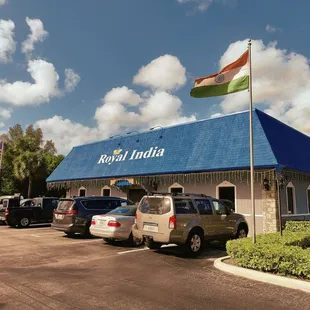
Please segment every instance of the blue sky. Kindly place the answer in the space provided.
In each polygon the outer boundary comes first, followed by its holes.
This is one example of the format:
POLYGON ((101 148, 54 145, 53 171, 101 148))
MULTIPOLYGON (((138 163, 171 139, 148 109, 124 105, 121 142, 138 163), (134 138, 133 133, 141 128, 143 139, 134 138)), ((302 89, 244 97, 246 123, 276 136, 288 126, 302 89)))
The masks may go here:
MULTIPOLYGON (((310 44, 306 36, 309 26, 308 13, 310 9, 310 2, 305 0, 296 1, 266 0, 257 1, 251 0, 120 0, 115 1, 101 0, 55 0, 51 1, 35 0, 7 0, 5 4, 0 6, 0 19, 6 21, 11 20, 14 24, 15 51, 11 49, 7 60, 0 63, 0 80, 7 80, 1 84, 19 81, 35 83, 27 71, 30 62, 40 60, 53 65, 59 76, 58 88, 46 95, 43 84, 36 91, 43 91, 43 97, 32 98, 28 90, 16 88, 22 100, 10 98, 15 94, 0 85, 0 92, 6 90, 8 94, 0 97, 0 108, 4 111, 1 123, 3 131, 15 124, 36 124, 42 127, 46 138, 53 138, 60 152, 67 153, 73 145, 89 142, 132 129, 146 129, 155 124, 167 125, 190 120, 206 118, 218 113, 224 114, 247 109, 246 92, 221 98, 195 99, 189 96, 194 78, 215 73, 221 66, 237 57, 238 53, 246 49, 246 38, 253 38, 253 70, 257 67, 257 77, 254 87, 254 99, 259 108, 308 134, 310 130, 299 118, 310 114, 307 104, 308 88, 310 44), (40 19, 47 34, 41 42, 35 42, 30 52, 22 52, 22 43, 31 32, 25 18, 40 19), (141 99, 128 104, 117 98, 123 94, 115 93, 112 102, 101 100, 111 89, 125 86, 141 99), (172 55, 155 64, 161 75, 157 78, 168 84, 159 86, 152 73, 152 68, 148 68, 139 84, 132 81, 142 67, 165 55, 172 55), (70 90, 64 90, 65 68, 71 68, 73 73, 79 76, 70 90), (184 78, 173 84, 173 67, 177 78, 183 74, 184 78), (157 108, 163 112, 156 118, 157 108), (170 75, 165 72, 166 64, 170 71, 170 75), (107 103, 104 109, 95 111, 107 103)), ((0 30, 0 61, 2 43, 0 30)), ((44 79, 43 83, 50 83, 44 79)))

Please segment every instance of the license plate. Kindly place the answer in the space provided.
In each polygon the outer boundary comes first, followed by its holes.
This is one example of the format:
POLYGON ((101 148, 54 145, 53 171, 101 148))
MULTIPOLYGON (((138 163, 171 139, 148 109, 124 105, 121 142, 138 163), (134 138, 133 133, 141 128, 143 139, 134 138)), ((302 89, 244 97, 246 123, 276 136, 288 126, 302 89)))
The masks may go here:
POLYGON ((100 226, 106 226, 107 222, 106 224, 106 220, 99 220, 98 223, 100 226))
POLYGON ((151 225, 144 225, 144 231, 157 232, 158 232, 158 226, 156 225, 157 226, 153 225, 155 226, 151 225))
POLYGON ((55 218, 59 220, 60 220, 64 219, 64 215, 62 214, 55 214, 55 218))

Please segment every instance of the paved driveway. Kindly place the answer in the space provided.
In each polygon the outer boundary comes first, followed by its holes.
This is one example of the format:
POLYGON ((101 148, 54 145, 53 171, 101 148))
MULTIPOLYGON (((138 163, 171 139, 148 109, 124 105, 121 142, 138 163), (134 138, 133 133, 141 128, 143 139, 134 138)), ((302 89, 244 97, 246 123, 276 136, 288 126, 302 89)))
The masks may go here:
POLYGON ((200 259, 190 259, 183 257, 176 247, 167 247, 159 251, 152 251, 142 247, 137 249, 105 245, 101 239, 83 239, 79 237, 71 239, 47 227, 38 227, 26 229, 15 229, 0 225, 0 309, 41 309, 137 309, 204 309, 292 309, 310 309, 310 294, 255 282, 222 273, 213 267, 214 258, 225 255, 224 251, 218 248, 209 249, 200 259))

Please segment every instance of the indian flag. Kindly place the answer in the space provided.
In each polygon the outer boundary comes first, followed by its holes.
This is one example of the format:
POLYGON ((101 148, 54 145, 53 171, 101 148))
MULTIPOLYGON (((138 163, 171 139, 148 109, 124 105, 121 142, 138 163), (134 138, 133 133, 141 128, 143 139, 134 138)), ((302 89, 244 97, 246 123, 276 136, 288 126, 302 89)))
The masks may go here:
POLYGON ((199 98, 215 96, 220 96, 248 89, 249 85, 249 53, 247 50, 242 56, 232 63, 223 68, 220 72, 206 77, 196 79, 195 84, 190 93, 191 97, 199 98))

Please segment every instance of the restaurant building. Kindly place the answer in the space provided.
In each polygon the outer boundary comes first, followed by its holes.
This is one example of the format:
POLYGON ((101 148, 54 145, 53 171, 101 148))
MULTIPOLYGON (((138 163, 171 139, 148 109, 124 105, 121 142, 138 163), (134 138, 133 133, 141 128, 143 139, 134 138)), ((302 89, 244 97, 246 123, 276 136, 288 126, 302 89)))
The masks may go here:
MULTIPOLYGON (((250 192, 249 119, 249 111, 163 128, 159 126, 153 130, 129 135, 116 137, 106 140, 74 147, 47 180, 48 187, 66 187, 68 196, 89 196, 96 195, 125 197, 134 202, 138 201, 147 191, 201 193, 221 199, 229 199, 235 203, 235 211, 245 215, 252 233, 252 216, 250 192)), ((256 227, 258 233, 275 231, 279 230, 281 216, 283 225, 287 219, 310 219, 310 138, 259 110, 253 110, 254 144, 256 227)))

